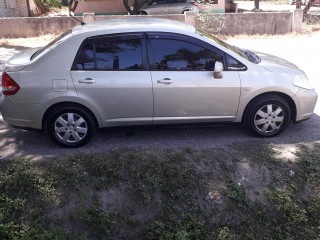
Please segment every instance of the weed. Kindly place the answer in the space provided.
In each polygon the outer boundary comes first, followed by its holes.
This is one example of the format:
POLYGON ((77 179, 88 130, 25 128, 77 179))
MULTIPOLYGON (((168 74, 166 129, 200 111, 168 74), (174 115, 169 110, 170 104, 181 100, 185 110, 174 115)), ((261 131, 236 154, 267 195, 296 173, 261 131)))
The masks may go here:
POLYGON ((227 196, 237 203, 237 205, 241 207, 245 207, 247 206, 245 189, 243 186, 236 184, 233 182, 229 182, 227 186, 226 192, 227 196))
POLYGON ((218 240, 226 240, 230 239, 230 231, 228 227, 224 227, 218 230, 218 240))
POLYGON ((301 169, 299 177, 300 177, 302 182, 307 182, 313 184, 319 184, 320 182, 320 152, 320 144, 316 144, 313 148, 314 149, 309 149, 308 147, 301 145, 300 147, 300 151, 298 155, 299 157, 298 165, 301 169))
POLYGON ((78 215, 80 220, 82 220, 85 225, 92 229, 93 234, 99 238, 103 236, 110 236, 114 231, 115 227, 115 223, 112 217, 101 209, 101 205, 97 199, 94 204, 89 207, 80 209, 78 215))

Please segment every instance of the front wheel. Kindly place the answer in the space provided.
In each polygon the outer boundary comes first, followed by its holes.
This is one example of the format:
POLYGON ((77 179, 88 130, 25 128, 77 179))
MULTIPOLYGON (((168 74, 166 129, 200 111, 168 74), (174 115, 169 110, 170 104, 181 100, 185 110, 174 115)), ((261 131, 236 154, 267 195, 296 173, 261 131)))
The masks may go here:
POLYGON ((291 117, 291 113, 290 108, 287 102, 282 98, 276 95, 267 95, 256 99, 251 103, 248 106, 244 115, 243 123, 246 129, 251 132, 258 136, 263 137, 272 137, 277 135, 283 131, 288 125, 290 121, 291 117))
POLYGON ((64 106, 54 109, 49 115, 47 121, 47 131, 51 138, 56 142, 61 145, 65 147, 73 148, 82 146, 89 142, 93 136, 96 128, 96 125, 94 120, 90 113, 83 109, 79 107, 75 106, 64 106))

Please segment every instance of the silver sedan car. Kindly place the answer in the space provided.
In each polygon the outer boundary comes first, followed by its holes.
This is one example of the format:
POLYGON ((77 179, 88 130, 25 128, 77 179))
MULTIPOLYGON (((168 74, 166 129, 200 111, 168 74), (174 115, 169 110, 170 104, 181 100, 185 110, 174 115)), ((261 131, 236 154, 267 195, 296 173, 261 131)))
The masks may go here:
POLYGON ((317 94, 309 82, 304 72, 288 61, 263 53, 256 53, 232 46, 214 37, 208 37, 197 31, 194 27, 170 20, 143 18, 100 21, 76 27, 62 35, 45 47, 26 50, 14 56, 6 63, 2 79, 2 87, 3 95, 0 101, 0 109, 4 120, 12 126, 45 130, 56 142, 66 147, 78 147, 88 143, 98 128, 121 126, 187 123, 241 122, 249 132, 262 137, 273 137, 283 131, 291 121, 298 122, 311 118, 317 99, 317 94))
POLYGON ((199 12, 199 9, 198 9, 196 0, 151 0, 142 6, 138 13, 138 14, 143 15, 147 15, 168 14, 182 14, 187 11, 190 11, 199 12))

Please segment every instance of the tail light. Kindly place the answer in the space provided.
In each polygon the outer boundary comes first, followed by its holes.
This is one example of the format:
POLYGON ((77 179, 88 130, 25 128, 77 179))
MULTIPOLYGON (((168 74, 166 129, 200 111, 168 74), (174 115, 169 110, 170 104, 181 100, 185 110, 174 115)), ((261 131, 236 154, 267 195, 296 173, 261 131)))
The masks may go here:
POLYGON ((4 95, 14 95, 18 92, 20 88, 18 84, 6 73, 4 72, 2 76, 2 90, 4 95))
POLYGON ((191 4, 197 7, 199 5, 195 2, 191 2, 191 4))

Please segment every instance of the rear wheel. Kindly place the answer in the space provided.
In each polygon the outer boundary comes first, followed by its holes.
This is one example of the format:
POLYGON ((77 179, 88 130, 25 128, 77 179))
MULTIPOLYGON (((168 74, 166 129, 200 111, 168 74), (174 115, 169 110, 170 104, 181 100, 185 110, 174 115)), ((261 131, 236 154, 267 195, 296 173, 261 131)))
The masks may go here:
POLYGON ((267 95, 258 98, 249 104, 246 110, 243 121, 245 128, 249 131, 253 133, 258 136, 265 137, 272 137, 277 135, 283 131, 288 125, 290 121, 291 115, 290 107, 286 101, 282 98, 276 95, 267 95))
POLYGON ((147 12, 141 11, 137 14, 140 15, 149 15, 146 13, 147 12))
POLYGON ((89 142, 93 136, 96 129, 96 125, 94 120, 90 113, 83 109, 79 107, 75 106, 62 106, 64 107, 55 108, 49 115, 47 121, 47 131, 50 136, 54 141, 63 146, 73 148, 82 146, 89 142))

